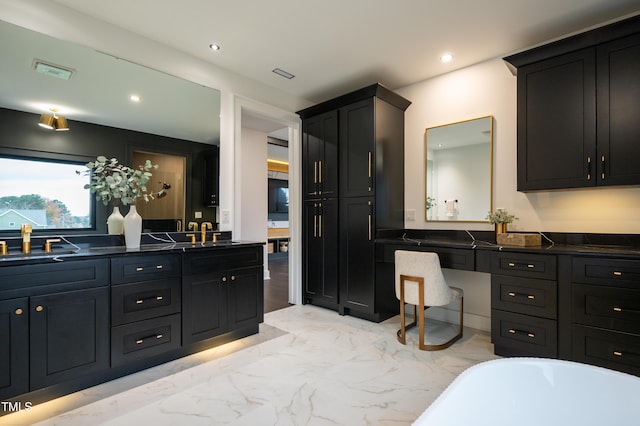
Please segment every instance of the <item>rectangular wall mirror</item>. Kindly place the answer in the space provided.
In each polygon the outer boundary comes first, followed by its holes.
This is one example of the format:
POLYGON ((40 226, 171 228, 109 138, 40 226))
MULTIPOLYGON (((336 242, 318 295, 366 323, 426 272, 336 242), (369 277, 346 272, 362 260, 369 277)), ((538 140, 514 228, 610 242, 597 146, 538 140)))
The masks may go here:
POLYGON ((425 221, 448 221, 484 222, 488 213, 492 208, 492 159, 493 115, 427 128, 425 135, 425 150, 426 154, 425 169, 425 221))

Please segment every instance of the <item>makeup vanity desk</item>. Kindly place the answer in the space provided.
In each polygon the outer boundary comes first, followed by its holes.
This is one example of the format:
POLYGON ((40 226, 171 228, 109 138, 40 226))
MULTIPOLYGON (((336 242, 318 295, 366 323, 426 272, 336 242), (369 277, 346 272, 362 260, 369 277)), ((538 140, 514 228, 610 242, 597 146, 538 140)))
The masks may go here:
POLYGON ((640 235, 616 234, 544 233, 542 247, 497 246, 493 232, 485 231, 398 230, 379 232, 376 239, 376 281, 382 283, 393 279, 394 252, 399 249, 437 252, 443 268, 491 273, 491 335, 496 354, 504 356, 530 356, 565 359, 606 367, 640 376, 640 235))

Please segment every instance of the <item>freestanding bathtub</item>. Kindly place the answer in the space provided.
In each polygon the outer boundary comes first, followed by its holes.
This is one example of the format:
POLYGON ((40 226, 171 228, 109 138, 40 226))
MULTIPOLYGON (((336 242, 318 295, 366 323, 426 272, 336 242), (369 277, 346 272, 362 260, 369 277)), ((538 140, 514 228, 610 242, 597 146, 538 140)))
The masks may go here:
POLYGON ((574 425, 586 426, 625 425, 640 424, 640 377, 589 365, 566 361, 536 358, 506 358, 482 363, 472 367, 461 373, 416 421, 413 425, 446 426, 480 426, 484 425, 499 426, 535 426, 574 425))

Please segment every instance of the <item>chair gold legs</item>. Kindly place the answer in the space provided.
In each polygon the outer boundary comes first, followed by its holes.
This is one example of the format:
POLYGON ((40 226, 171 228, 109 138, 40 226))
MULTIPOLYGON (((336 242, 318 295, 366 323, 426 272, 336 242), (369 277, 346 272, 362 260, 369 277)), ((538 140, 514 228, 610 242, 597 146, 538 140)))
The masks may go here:
POLYGON ((397 332, 398 341, 403 344, 406 344, 406 331, 416 326, 417 322, 419 327, 419 348, 422 350, 432 351, 445 349, 449 347, 463 336, 463 296, 460 297, 460 313, 459 330, 457 334, 449 340, 441 344, 435 345, 425 345, 425 338, 424 312, 427 307, 424 306, 424 279, 421 277, 416 277, 400 275, 400 323, 401 327, 397 332), (405 308, 405 281, 412 281, 418 283, 419 309, 414 304, 414 321, 406 325, 405 308), (420 316, 417 315, 417 311, 421 312, 420 316))

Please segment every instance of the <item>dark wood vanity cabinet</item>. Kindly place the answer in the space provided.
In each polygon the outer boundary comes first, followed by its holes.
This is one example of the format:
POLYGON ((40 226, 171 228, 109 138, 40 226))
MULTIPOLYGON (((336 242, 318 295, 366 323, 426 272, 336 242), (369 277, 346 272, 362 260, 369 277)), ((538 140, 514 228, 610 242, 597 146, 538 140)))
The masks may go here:
POLYGON ((182 287, 183 307, 182 328, 183 344, 192 344, 221 335, 229 331, 252 327, 263 321, 263 253, 262 246, 197 253, 183 257, 183 269, 184 273, 182 287))
POLYGON ((303 284, 305 301, 338 310, 342 314, 350 314, 377 321, 387 318, 391 313, 382 310, 376 297, 377 287, 389 283, 377 283, 375 277, 375 253, 373 239, 379 229, 391 228, 400 229, 404 226, 404 113, 410 102, 378 84, 375 84, 298 112, 303 120, 303 195, 307 200, 304 205, 303 248, 303 284), (327 143, 324 141, 325 152, 322 167, 318 167, 316 142, 327 139, 327 135, 338 138, 331 146, 332 159, 327 157, 327 143), (313 183, 331 181, 330 191, 326 185, 319 189, 313 183), (318 241, 319 223, 323 226, 321 232, 324 242, 318 241), (332 171, 328 179, 326 170, 332 171), (337 288, 334 281, 337 276, 337 288))
POLYGON ((571 319, 572 347, 572 356, 574 360, 640 375, 640 261, 597 257, 574 257, 572 263, 572 315, 571 319))
POLYGON ((556 256, 524 253, 505 253, 493 253, 491 269, 491 334, 495 353, 504 356, 533 356, 558 358, 558 332, 557 273, 556 256))
POLYGON ((6 398, 103 371, 109 369, 109 319, 108 260, 105 259, 0 267, 0 335, 3 343, 0 353, 2 364, 0 368, 0 397, 6 398))
POLYGON ((640 18, 636 17, 506 58, 517 70, 518 191, 522 191, 632 184, 640 184, 640 171, 637 166, 637 160, 640 156, 640 147, 637 142, 640 132, 640 124, 637 119, 640 112, 640 18))
POLYGON ((181 260, 179 254, 163 254, 141 255, 132 254, 127 256, 115 257, 111 261, 111 366, 116 367, 178 349, 181 345, 181 260))

